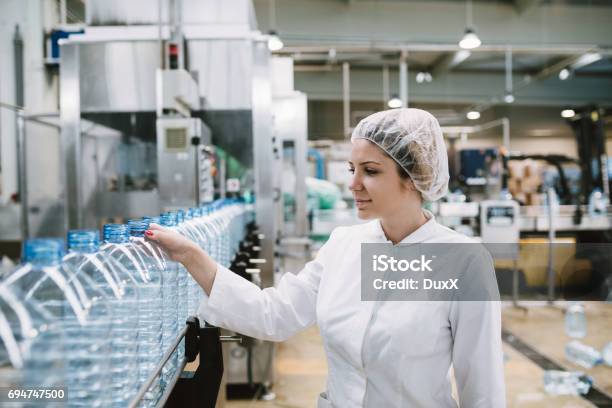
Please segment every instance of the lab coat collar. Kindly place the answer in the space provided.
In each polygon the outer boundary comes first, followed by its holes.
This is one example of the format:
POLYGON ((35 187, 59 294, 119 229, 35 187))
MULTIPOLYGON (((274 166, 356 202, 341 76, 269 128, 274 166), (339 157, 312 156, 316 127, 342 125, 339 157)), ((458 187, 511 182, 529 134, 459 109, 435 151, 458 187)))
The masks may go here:
MULTIPOLYGON (((402 244, 423 242, 434 236, 436 223, 434 215, 429 211, 425 209, 421 209, 428 221, 412 233, 399 242, 402 244)), ((380 242, 390 243, 385 234, 382 228, 380 219, 377 219, 370 222, 370 228, 374 240, 380 242)))

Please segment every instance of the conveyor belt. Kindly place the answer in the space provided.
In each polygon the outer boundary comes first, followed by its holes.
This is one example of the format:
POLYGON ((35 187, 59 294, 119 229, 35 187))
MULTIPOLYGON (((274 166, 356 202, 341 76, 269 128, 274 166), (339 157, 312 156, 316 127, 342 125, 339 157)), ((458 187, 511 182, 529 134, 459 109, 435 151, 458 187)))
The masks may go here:
MULTIPOLYGON (((557 370, 566 371, 565 368, 556 363, 533 348, 525 342, 508 331, 502 329, 502 337, 503 341, 515 349, 544 370, 557 370)), ((612 398, 603 392, 594 384, 593 385, 587 394, 580 396, 596 406, 602 408, 612 408, 612 398)))

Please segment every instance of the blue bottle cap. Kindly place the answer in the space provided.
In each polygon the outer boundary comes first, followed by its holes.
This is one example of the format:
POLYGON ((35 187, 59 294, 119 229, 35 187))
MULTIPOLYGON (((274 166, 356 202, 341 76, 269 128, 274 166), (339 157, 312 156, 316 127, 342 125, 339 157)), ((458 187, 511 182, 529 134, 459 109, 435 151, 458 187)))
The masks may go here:
POLYGON ((142 220, 146 221, 149 223, 154 223, 160 225, 161 223, 160 217, 158 216, 146 216, 142 217, 142 220))
POLYGON ((52 238, 39 238, 35 239, 29 239, 24 242, 23 251, 23 261, 29 263, 41 266, 47 266, 56 265, 60 263, 65 253, 64 242, 62 239, 52 238))
POLYGON ((149 221, 148 221, 141 219, 130 219, 129 221, 128 219, 128 224, 129 232, 130 236, 139 237, 144 237, 144 232, 148 229, 149 221))
POLYGON ((177 225, 176 218, 174 214, 172 213, 165 213, 160 216, 160 225, 168 227, 173 227, 177 225))
POLYGON ((129 227, 125 224, 106 224, 103 228, 103 236, 105 242, 120 244, 129 242, 129 227))
POLYGON ((99 249, 99 245, 100 239, 98 230, 70 230, 67 235, 68 248, 72 251, 83 252, 89 252, 87 253, 95 252, 99 249))

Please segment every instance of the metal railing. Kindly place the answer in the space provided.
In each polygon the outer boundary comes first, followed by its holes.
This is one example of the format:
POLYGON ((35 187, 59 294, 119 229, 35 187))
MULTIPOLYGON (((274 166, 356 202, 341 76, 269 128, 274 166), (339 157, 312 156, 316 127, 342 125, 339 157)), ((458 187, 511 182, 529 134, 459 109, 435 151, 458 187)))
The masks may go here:
MULTIPOLYGON (((192 344, 197 343, 197 330, 200 322, 195 318, 190 318, 185 326, 167 350, 156 367, 139 389, 136 395, 133 397, 128 406, 130 408, 136 408, 144 398, 147 392, 161 375, 163 369, 177 349, 183 339, 185 338, 185 355, 172 377, 168 382, 162 395, 156 403, 156 407, 163 407, 170 397, 187 363, 194 361, 197 354, 189 350, 188 343, 190 339, 192 344)), ((238 336, 219 335, 219 342, 241 342, 242 338, 238 336)))

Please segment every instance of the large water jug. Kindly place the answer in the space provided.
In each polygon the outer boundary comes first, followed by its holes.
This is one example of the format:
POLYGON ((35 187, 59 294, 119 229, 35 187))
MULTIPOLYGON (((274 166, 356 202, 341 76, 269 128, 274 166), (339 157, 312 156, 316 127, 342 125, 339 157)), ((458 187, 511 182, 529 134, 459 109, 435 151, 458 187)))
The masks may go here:
MULTIPOLYGON (((172 260, 162 251, 165 259, 166 267, 163 274, 163 295, 164 301, 163 326, 163 334, 162 343, 164 352, 167 352, 175 341, 178 335, 178 305, 179 301, 178 294, 178 263, 172 260)), ((171 379, 177 368, 178 360, 178 354, 176 350, 163 368, 162 379, 166 385, 171 379)), ((172 230, 176 230, 177 222, 175 213, 165 213, 160 216, 160 224, 163 226, 172 230)))
MULTIPOLYGON (((210 233, 204 225, 201 209, 196 207, 197 208, 190 208, 188 212, 188 217, 192 217, 190 221, 198 233, 200 240, 199 244, 201 248, 205 250, 208 254, 214 258, 214 253, 216 249, 213 245, 213 239, 210 233)), ((188 283, 188 310, 189 314, 194 315, 196 314, 203 293, 201 288, 198 283, 194 280, 192 276, 189 276, 188 283)))
MULTIPOLYGON (((188 307, 188 285, 190 274, 182 264, 179 264, 178 285, 178 295, 179 299, 178 308, 178 319, 179 331, 185 324, 186 320, 189 316, 188 307)), ((186 212, 182 210, 178 210, 176 213, 177 225, 177 232, 199 245, 200 237, 198 232, 193 227, 189 225, 186 219, 186 212)))
MULTIPOLYGON (((154 372, 161 360, 164 351, 162 345, 163 331, 162 327, 164 305, 163 292, 163 272, 165 268, 165 262, 161 253, 158 248, 145 240, 144 235, 149 223, 143 220, 128 220, 128 226, 130 237, 130 242, 137 253, 141 255, 142 261, 146 266, 145 268, 148 272, 149 280, 142 288, 141 295, 144 300, 143 309, 140 310, 141 328, 139 343, 140 364, 145 365, 140 372, 141 384, 154 372)), ((143 398, 143 406, 155 406, 163 391, 161 380, 159 376, 143 398)))
POLYGON ((111 388, 110 393, 112 406, 119 407, 124 407, 137 392, 139 379, 138 362, 138 300, 137 283, 131 272, 105 253, 100 251, 99 232, 95 230, 73 230, 68 232, 68 244, 69 252, 63 261, 66 268, 76 276, 87 275, 107 297, 112 316, 111 327, 111 343, 110 362, 111 388))
POLYGON ((9 389, 22 389, 34 387, 56 388, 53 397, 62 400, 66 397, 65 390, 61 389, 65 384, 65 375, 63 353, 63 336, 58 322, 34 301, 25 301, 23 294, 12 289, 4 284, 0 284, 0 386, 9 389))
POLYGON ((220 257, 218 262, 225 267, 230 267, 230 245, 229 222, 228 214, 225 207, 223 200, 216 200, 213 204, 210 216, 212 223, 216 225, 219 232, 218 237, 221 247, 220 257))
MULTIPOLYGON (((183 265, 179 263, 178 268, 177 282, 178 290, 177 324, 177 331, 181 331, 185 327, 188 316, 188 289, 189 273, 183 265)), ((185 219, 185 213, 182 209, 172 213, 177 221, 176 231, 192 241, 197 243, 197 237, 193 235, 191 230, 186 228, 185 219)), ((178 366, 182 365, 184 358, 184 353, 185 347, 183 338, 178 348, 178 366)))
POLYGON ((55 239, 35 239, 24 242, 24 264, 5 278, 6 285, 22 292, 26 301, 33 300, 60 324, 64 339, 63 350, 65 358, 68 406, 100 407, 109 405, 108 392, 110 380, 108 355, 110 351, 110 328, 111 316, 106 297, 87 276, 76 276, 66 269, 62 262, 64 252, 63 241, 55 239))
MULTIPOLYGON (((161 304, 159 299, 153 299, 149 298, 150 293, 155 293, 157 282, 153 282, 149 270, 155 270, 154 262, 140 247, 130 243, 129 230, 127 224, 106 224, 103 229, 104 237, 104 242, 101 246, 100 250, 128 270, 137 282, 138 294, 138 303, 137 307, 138 315, 137 331, 138 347, 138 368, 139 386, 148 378, 157 363, 161 347, 161 304)), ((154 386, 145 397, 145 402, 152 404, 152 400, 159 396, 159 381, 154 386)))

